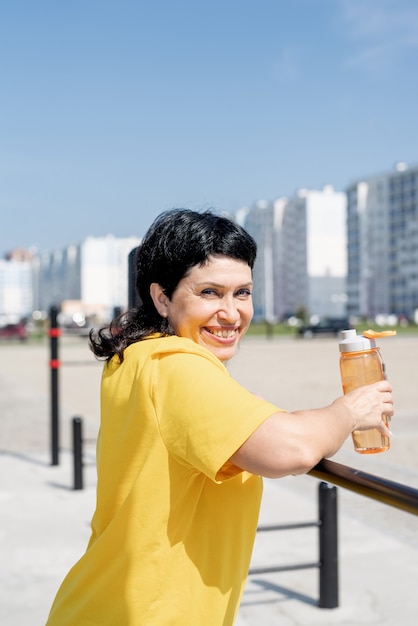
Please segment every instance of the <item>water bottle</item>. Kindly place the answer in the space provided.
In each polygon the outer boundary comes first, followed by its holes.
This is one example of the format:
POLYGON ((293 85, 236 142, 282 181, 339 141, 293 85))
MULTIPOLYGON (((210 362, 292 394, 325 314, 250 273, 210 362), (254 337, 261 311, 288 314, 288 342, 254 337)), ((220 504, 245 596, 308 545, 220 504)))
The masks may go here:
MULTIPOLYGON (((385 369, 379 349, 376 345, 375 338, 395 335, 397 331, 384 331, 378 332, 371 330, 365 331, 362 335, 358 335, 355 329, 342 331, 342 339, 339 344, 340 354, 340 368, 342 385, 344 394, 364 385, 370 384, 385 379, 385 369)), ((352 436, 355 451, 361 454, 369 454, 387 451, 390 446, 390 439, 382 434, 376 429, 353 431, 352 436)), ((389 417, 382 414, 382 419, 388 426, 389 417)))

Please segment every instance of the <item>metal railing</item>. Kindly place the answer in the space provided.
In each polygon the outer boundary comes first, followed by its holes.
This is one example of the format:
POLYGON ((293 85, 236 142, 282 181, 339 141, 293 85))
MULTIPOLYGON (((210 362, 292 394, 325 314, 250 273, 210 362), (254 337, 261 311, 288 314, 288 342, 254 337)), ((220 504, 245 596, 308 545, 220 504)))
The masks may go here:
POLYGON ((281 531, 286 530, 297 530, 312 527, 318 527, 319 557, 317 561, 276 566, 256 567, 249 569, 249 576, 270 573, 315 568, 319 569, 319 594, 318 607, 323 608, 336 608, 339 604, 338 553, 338 530, 337 489, 322 481, 318 487, 318 520, 310 522, 302 522, 274 525, 263 525, 258 527, 257 532, 281 531))
POLYGON ((319 527, 319 561, 309 563, 297 563, 290 565, 251 568, 248 575, 288 571, 298 569, 319 568, 319 598, 318 607, 323 608, 334 608, 338 607, 339 586, 338 581, 338 534, 337 491, 335 486, 331 487, 328 483, 332 483, 361 495, 418 516, 418 490, 402 484, 383 478, 328 460, 324 459, 308 473, 312 476, 326 482, 320 482, 318 495, 319 507, 319 518, 317 522, 312 522, 265 526, 259 526, 258 532, 278 530, 300 529, 315 526, 319 527))
POLYGON ((328 460, 323 460, 308 473, 313 476, 380 502, 416 515, 418 515, 418 490, 390 480, 386 479, 328 460))

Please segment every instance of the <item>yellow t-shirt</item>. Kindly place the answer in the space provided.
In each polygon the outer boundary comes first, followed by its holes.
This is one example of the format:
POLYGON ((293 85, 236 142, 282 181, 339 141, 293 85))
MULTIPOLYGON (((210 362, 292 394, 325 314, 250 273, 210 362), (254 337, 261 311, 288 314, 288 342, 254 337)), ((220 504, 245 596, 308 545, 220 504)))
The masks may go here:
POLYGON ((97 449, 97 506, 92 521, 92 534, 86 553, 67 575, 54 601, 47 626, 228 626, 233 624, 247 575, 257 524, 262 487, 261 478, 240 470, 227 461, 263 421, 277 410, 275 406, 257 398, 232 379, 224 365, 208 350, 187 339, 157 336, 131 345, 125 350, 123 364, 115 357, 104 367, 101 397, 101 426, 97 449))

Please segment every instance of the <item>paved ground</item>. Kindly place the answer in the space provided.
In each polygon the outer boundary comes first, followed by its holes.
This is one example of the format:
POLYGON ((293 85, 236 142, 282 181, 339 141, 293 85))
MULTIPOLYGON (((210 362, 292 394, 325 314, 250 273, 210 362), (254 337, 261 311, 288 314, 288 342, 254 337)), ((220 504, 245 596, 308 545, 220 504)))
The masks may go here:
MULTIPOLYGON (((65 338, 59 348, 63 365, 59 372, 61 447, 58 466, 52 466, 49 436, 50 404, 49 344, 28 345, 0 344, 0 511, 0 623, 9 626, 42 626, 57 588, 68 569, 84 550, 89 536, 89 521, 94 509, 95 494, 94 442, 98 426, 98 392, 101 368, 89 353, 85 341, 78 338, 65 338), (71 418, 78 415, 83 417, 85 444, 84 490, 74 491, 71 445, 71 418)), ((300 570, 249 577, 236 626, 326 626, 374 624, 381 626, 416 626, 418 610, 418 518, 339 488, 340 606, 335 609, 318 609, 318 570, 300 570)), ((340 393, 337 344, 333 339, 281 340, 247 339, 231 367, 232 374, 246 386, 287 410, 326 405, 340 393)), ((396 390, 396 414, 392 422, 393 438, 391 450, 384 454, 364 457, 353 452, 350 440, 333 460, 418 488, 418 387, 416 383, 418 338, 398 337, 381 341, 388 374, 396 390)), ((266 481, 261 523, 316 520, 318 481, 309 476, 266 481)), ((257 535, 252 566, 317 561, 317 530, 307 529, 257 535)))

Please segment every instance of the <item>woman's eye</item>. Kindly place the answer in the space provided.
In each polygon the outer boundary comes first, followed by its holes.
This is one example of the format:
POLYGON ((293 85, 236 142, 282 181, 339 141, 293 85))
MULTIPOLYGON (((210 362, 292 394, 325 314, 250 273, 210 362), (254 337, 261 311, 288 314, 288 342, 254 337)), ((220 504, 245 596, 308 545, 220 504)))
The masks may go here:
MULTIPOLYGON (((218 297, 223 298, 223 293, 214 288, 205 288, 200 292, 202 296, 209 297, 218 297)), ((237 290, 234 294, 234 297, 245 299, 249 298, 251 295, 251 290, 247 288, 237 290)))
POLYGON ((217 296, 217 294, 216 290, 211 288, 208 288, 201 291, 201 295, 208 296, 217 296))
POLYGON ((245 289, 241 289, 236 293, 237 297, 243 298, 247 298, 251 296, 251 290, 246 288, 245 289))

